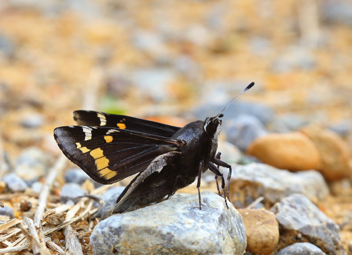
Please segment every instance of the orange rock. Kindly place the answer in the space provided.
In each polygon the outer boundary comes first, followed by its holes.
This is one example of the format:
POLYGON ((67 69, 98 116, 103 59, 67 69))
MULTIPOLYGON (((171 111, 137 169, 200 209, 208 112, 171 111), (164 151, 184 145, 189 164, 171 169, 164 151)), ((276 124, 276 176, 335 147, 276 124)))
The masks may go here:
POLYGON ((326 130, 316 127, 311 126, 302 129, 301 132, 309 138, 315 145, 320 155, 321 161, 322 163, 321 172, 325 179, 331 181, 338 180, 351 175, 351 167, 349 163, 349 155, 350 153, 347 144, 336 134, 331 131, 326 130))
POLYGON ((272 254, 278 243, 279 239, 279 226, 275 214, 271 212, 266 210, 256 209, 238 209, 243 219, 243 223, 246 229, 247 246, 246 250, 256 254, 261 254, 265 255, 268 254, 272 254))
POLYGON ((321 167, 321 162, 319 153, 313 142, 306 136, 298 132, 282 134, 270 134, 258 138, 251 143, 247 150, 248 154, 255 156, 264 163, 283 169, 287 169, 292 171, 307 170, 313 169, 318 171, 321 167))

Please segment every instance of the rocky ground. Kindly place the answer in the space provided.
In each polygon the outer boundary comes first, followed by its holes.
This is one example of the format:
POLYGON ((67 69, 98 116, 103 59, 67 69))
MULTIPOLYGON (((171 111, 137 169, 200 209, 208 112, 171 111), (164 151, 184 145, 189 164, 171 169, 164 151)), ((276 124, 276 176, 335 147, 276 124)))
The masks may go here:
MULTIPOLYGON (((56 1, 32 1, 10 0, 0 2, 0 200, 4 206, 0 210, 0 253, 17 250, 23 254, 31 254, 39 251, 62 254, 80 249, 83 254, 91 254, 93 249, 89 238, 98 221, 89 217, 97 211, 93 200, 73 198, 86 194, 103 195, 109 187, 99 185, 87 179, 86 174, 64 159, 53 138, 53 128, 64 125, 73 125, 72 112, 78 109, 90 109, 119 114, 125 114, 180 126, 194 120, 216 115, 224 106, 250 82, 257 82, 254 87, 226 109, 220 145, 223 159, 233 165, 234 171, 230 185, 230 193, 234 206, 243 210, 258 210, 241 212, 247 233, 260 233, 257 238, 247 236, 247 252, 269 254, 286 254, 283 248, 294 243, 307 242, 316 246, 303 245, 295 248, 331 254, 352 254, 351 212, 352 208, 351 155, 352 134, 351 130, 352 66, 351 50, 352 2, 347 0, 329 1, 270 0, 260 1, 114 1, 104 0, 56 1), (267 214, 270 219, 267 233, 260 230, 249 231, 248 222, 260 222, 267 214), (256 219, 248 220, 246 215, 252 215, 256 219), (32 250, 27 251, 30 241, 32 250)), ((202 189, 217 192, 213 175, 204 175, 202 189)), ((194 184, 179 192, 195 194, 197 190, 194 184)), ((129 181, 125 181, 117 186, 127 185, 129 181)))

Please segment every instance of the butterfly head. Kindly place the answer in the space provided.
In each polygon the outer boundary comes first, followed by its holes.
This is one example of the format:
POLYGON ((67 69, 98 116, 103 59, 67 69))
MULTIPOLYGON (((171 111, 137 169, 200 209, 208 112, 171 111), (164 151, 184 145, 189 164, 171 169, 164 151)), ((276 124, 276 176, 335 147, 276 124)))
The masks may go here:
POLYGON ((214 117, 209 117, 205 119, 203 128, 206 133, 211 137, 213 138, 217 138, 221 131, 222 127, 222 121, 221 119, 224 115, 222 113, 236 98, 254 86, 254 82, 252 82, 239 94, 228 103, 222 111, 214 117))
POLYGON ((222 122, 221 118, 223 117, 223 114, 221 113, 214 117, 209 117, 205 119, 203 128, 206 133, 211 137, 213 138, 217 138, 220 133, 222 129, 222 122))

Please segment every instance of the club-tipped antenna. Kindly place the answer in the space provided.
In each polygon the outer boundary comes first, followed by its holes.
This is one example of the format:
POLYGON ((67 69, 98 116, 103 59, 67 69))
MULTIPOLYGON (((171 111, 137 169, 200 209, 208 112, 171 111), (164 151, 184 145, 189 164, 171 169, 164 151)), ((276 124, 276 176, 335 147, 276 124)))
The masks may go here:
POLYGON ((253 82, 251 82, 244 90, 235 97, 225 106, 223 110, 221 110, 217 116, 219 116, 232 102, 241 95, 254 86, 255 83, 253 82))

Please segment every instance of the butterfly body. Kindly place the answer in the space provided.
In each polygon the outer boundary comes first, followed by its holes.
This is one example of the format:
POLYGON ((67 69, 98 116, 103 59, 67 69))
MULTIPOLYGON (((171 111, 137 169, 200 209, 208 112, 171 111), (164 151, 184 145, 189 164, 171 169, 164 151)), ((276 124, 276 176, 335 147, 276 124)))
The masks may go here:
MULTIPOLYGON (((73 118, 79 126, 69 126, 59 127, 54 130, 54 137, 60 148, 67 157, 85 171, 92 179, 103 184, 111 184, 136 174, 136 176, 124 190, 117 200, 113 213, 121 213, 133 208, 160 201, 171 196, 179 189, 191 184, 198 177, 197 185, 199 198, 199 206, 201 210, 201 199, 200 194, 201 174, 208 169, 214 173, 217 184, 218 177, 221 177, 221 186, 226 205, 229 192, 229 185, 226 192, 224 178, 218 167, 221 166, 229 169, 227 180, 229 181, 232 169, 230 165, 220 160, 220 153, 216 154, 218 143, 218 137, 221 131, 223 112, 229 104, 218 115, 207 118, 203 121, 194 121, 182 128, 123 115, 116 115, 92 111, 75 111, 73 118)), ((251 83, 236 97, 232 101, 255 84, 251 83)), ((218 185, 217 185, 219 194, 221 193, 218 185)))
MULTIPOLYGON (((194 121, 182 128, 175 127, 163 124, 126 116, 114 115, 91 111, 76 111, 73 116, 77 123, 85 126, 73 126, 59 127, 54 130, 54 136, 60 148, 71 161, 79 166, 91 177, 96 181, 105 184, 113 183, 132 175, 137 174, 118 199, 114 212, 120 213, 137 206, 142 206, 154 202, 160 202, 163 198, 172 196, 178 189, 188 186, 207 169, 214 160, 217 147, 217 138, 221 129, 221 121, 219 117, 208 118, 204 121, 194 121)), ((216 174, 222 176, 218 169, 216 174)))

